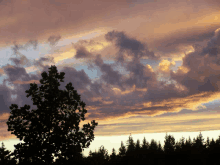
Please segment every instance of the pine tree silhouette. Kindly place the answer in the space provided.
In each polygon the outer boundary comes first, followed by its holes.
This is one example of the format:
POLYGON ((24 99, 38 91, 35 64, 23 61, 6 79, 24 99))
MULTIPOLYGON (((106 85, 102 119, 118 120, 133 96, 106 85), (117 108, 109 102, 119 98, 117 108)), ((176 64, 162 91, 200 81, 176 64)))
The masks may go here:
POLYGON ((124 157, 126 154, 126 148, 123 143, 123 141, 121 141, 121 145, 119 149, 119 155, 120 157, 124 157))

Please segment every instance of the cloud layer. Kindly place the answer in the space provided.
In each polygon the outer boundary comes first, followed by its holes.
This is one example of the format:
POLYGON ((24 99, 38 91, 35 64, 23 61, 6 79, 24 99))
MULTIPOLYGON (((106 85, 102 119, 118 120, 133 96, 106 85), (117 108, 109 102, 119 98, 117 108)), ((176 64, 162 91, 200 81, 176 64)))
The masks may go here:
MULTIPOLYGON (((68 0, 62 1, 15 1, 7 2, 3 0, 0 4, 0 17, 3 21, 0 25, 0 46, 11 46, 12 54, 8 63, 1 64, 0 73, 1 82, 0 87, 0 113, 1 121, 5 121, 10 111, 9 107, 13 102, 20 107, 27 103, 34 109, 31 98, 27 98, 24 91, 30 89, 30 83, 36 83, 40 86, 41 73, 48 70, 51 65, 56 65, 59 72, 65 72, 64 83, 61 83, 60 89, 64 89, 67 83, 71 82, 85 103, 88 111, 86 115, 86 122, 94 119, 101 122, 100 126, 97 131, 99 135, 108 127, 113 128, 111 121, 124 122, 134 116, 140 116, 148 118, 162 116, 170 112, 179 112, 184 109, 196 111, 205 108, 204 104, 219 98, 220 84, 220 33, 217 9, 206 1, 182 1, 171 5, 164 10, 162 10, 165 5, 165 1, 150 1, 146 4, 142 1, 128 1, 122 0, 109 3, 108 1, 84 1, 77 3, 68 0), (36 59, 29 59, 25 53, 31 49, 37 51, 43 44, 49 47, 49 51, 36 59), (82 39, 83 34, 89 35, 96 30, 98 31, 98 35, 89 39, 82 39), (95 79, 91 79, 88 70, 95 71, 100 75, 95 79), (87 70, 77 70, 75 66, 88 66, 87 70), (206 9, 203 13, 199 9, 206 5, 206 9), (183 14, 177 11, 178 7, 184 10, 183 14), (78 38, 75 42, 69 41, 73 38, 78 38), (146 11, 140 7, 146 6, 146 11), (140 26, 136 27, 138 20, 140 26), (149 10, 155 7, 155 11, 149 10), (200 2, 200 6, 195 5, 200 2)), ((119 134, 122 128, 118 128, 115 134, 119 134)), ((10 133, 3 135, 9 137, 10 133)))

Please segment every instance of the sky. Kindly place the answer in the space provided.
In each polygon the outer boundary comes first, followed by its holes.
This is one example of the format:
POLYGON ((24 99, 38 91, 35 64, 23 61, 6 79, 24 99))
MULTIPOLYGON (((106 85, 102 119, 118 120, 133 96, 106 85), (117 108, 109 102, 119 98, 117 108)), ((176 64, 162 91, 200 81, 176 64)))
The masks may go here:
POLYGON ((40 86, 41 73, 48 70, 51 65, 56 65, 58 72, 65 72, 64 81, 59 88, 63 90, 70 81, 85 103, 87 112, 85 116, 86 120, 80 122, 80 127, 94 120, 99 123, 94 132, 95 138, 90 147, 84 150, 84 154, 88 156, 89 150, 96 151, 102 144, 111 153, 113 146, 117 152, 122 140, 125 145, 130 133, 135 140, 139 139, 142 143, 144 135, 149 142, 154 139, 164 144, 164 138, 166 133, 173 135, 178 140, 182 137, 198 137, 200 130, 204 137, 217 138, 220 134, 220 58, 220 2, 215 0, 183 0, 179 1, 173 0, 93 0, 75 1, 69 0, 0 0, 0 122, 0 142, 4 142, 7 149, 14 151, 14 144, 21 143, 19 139, 9 131, 6 123, 10 115, 10 104, 17 104, 20 108, 26 104, 31 106, 31 110, 36 108, 30 97, 27 99, 25 91, 30 88, 30 83, 35 83, 40 86))

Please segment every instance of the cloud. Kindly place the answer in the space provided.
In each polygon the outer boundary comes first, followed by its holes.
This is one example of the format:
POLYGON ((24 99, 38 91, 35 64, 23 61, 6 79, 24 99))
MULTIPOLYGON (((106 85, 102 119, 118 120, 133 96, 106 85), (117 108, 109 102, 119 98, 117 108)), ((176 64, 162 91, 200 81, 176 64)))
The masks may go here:
POLYGON ((93 55, 84 48, 86 47, 79 47, 81 48, 77 49, 76 53, 75 58, 87 58, 92 56, 93 55))
POLYGON ((11 96, 11 90, 5 85, 0 85, 0 99, 1 109, 0 113, 3 113, 8 112, 11 101, 12 101, 11 96))
POLYGON ((183 58, 183 63, 181 67, 186 68, 185 71, 187 72, 182 72, 180 67, 176 72, 171 71, 171 78, 187 88, 190 92, 190 94, 193 94, 207 91, 218 92, 219 92, 220 83, 219 80, 220 71, 220 67, 216 62, 220 61, 220 56, 218 52, 219 51, 216 51, 219 46, 220 42, 218 42, 218 30, 217 30, 212 38, 208 41, 207 46, 203 47, 203 49, 195 49, 195 51, 188 54, 183 58))
MULTIPOLYGON (((0 36, 1 34, 0 45, 2 46, 6 44, 11 44, 15 40, 20 43, 21 42, 26 42, 30 39, 36 39, 41 42, 45 41, 49 37, 59 31, 60 36, 65 36, 75 35, 81 34, 89 31, 93 29, 97 28, 97 22, 100 22, 103 26, 107 20, 99 16, 103 15, 107 15, 105 14, 117 10, 121 10, 122 7, 127 7, 130 2, 126 0, 115 1, 115 0, 110 2, 105 0, 103 1, 98 1, 96 0, 92 2, 87 0, 80 3, 76 3, 70 0, 65 0, 61 2, 48 0, 43 1, 27 1, 19 0, 17 1, 9 1, 0 3, 0 9, 1 13, 0 16, 1 20, 5 20, 0 24, 1 29, 0 36), (81 12, 83 9, 83 15, 81 12)), ((56 42, 59 37, 51 37, 52 45, 56 42)))
POLYGON ((34 46, 32 47, 36 50, 38 45, 38 41, 36 40, 30 40, 25 44, 26 45, 16 44, 16 42, 14 42, 14 46, 12 47, 12 51, 15 53, 13 54, 17 56, 18 55, 22 56, 22 54, 18 51, 21 50, 28 50, 26 49, 30 46, 34 46))
POLYGON ((33 60, 35 61, 33 62, 36 67, 40 67, 39 66, 44 68, 45 66, 44 67, 43 62, 47 62, 54 63, 54 58, 52 57, 39 57, 41 58, 37 60, 33 60))
POLYGON ((30 61, 25 57, 27 56, 21 55, 20 54, 20 59, 18 58, 10 58, 10 59, 14 64, 18 66, 19 65, 23 65, 21 66, 27 65, 30 61))
MULTIPOLYGON (((154 53, 149 51, 146 45, 145 45, 139 41, 133 38, 131 38, 124 34, 124 32, 113 31, 106 33, 105 37, 107 41, 115 42, 115 44, 122 52, 126 51, 129 53, 127 54, 134 57, 135 58, 139 58, 137 59, 144 57, 148 57, 152 59, 157 59, 157 58, 154 54, 154 53)), ((123 54, 120 53, 117 61, 124 62, 124 59, 123 54)))
POLYGON ((48 39, 48 43, 49 41, 50 45, 54 46, 56 43, 57 45, 57 43, 61 38, 60 34, 59 36, 52 35, 54 36, 50 36, 48 39))
MULTIPOLYGON (((30 98, 26 97, 25 90, 30 89, 30 83, 35 83, 40 86, 41 73, 48 70, 51 64, 56 65, 59 71, 65 73, 64 83, 61 83, 60 89, 65 89, 65 85, 71 82, 85 103, 88 111, 86 115, 86 122, 92 119, 99 120, 99 127, 96 131, 97 135, 127 134, 126 129, 130 129, 137 133, 150 132, 198 130, 198 128, 211 129, 219 127, 216 112, 209 116, 208 112, 204 115, 192 112, 188 115, 176 113, 185 109, 201 112, 202 105, 219 98, 220 77, 220 57, 219 53, 220 35, 219 31, 220 19, 218 2, 211 0, 176 1, 171 0, 167 6, 167 1, 153 2, 119 0, 105 1, 83 1, 79 3, 69 0, 58 1, 53 0, 35 1, 10 1, 2 0, 0 4, 0 37, 0 47, 11 46, 14 56, 10 58, 12 65, 8 64, 0 67, 0 77, 3 82, 0 86, 0 122, 5 122, 10 111, 9 107, 13 102, 20 107, 26 104, 31 105, 31 109, 37 109, 30 98), (32 47, 36 50, 39 43, 49 42, 51 49, 48 54, 32 61, 20 52, 32 47), (90 68, 97 68, 101 73, 97 79, 91 80, 84 70, 77 71, 74 67, 82 64, 90 66, 90 68), (140 130, 130 127, 128 123, 136 123, 140 130), (205 123, 194 122, 192 127, 192 122, 196 117, 205 123), (92 35, 93 39, 84 39, 92 35), (94 37, 93 32, 99 32, 94 37), (176 72, 172 69, 177 66, 176 72), (117 128, 112 124, 118 124, 117 128), (137 124, 137 118, 140 123, 137 124), (109 60, 110 64, 105 61, 109 60)), ((0 131, 2 133, 0 138, 15 138, 7 130, 5 124, 0 131)))
MULTIPOLYGON (((129 74, 123 75, 114 69, 117 65, 117 61, 113 64, 105 64, 100 54, 96 55, 93 61, 90 61, 92 66, 97 66, 100 70, 102 74, 98 81, 91 81, 90 79, 83 70, 77 72, 74 68, 68 67, 63 67, 62 71, 66 73, 65 82, 72 82, 74 87, 82 94, 82 98, 87 102, 88 106, 96 106, 96 112, 92 114, 89 114, 89 118, 94 117, 101 119, 105 116, 110 105, 114 105, 115 110, 122 107, 131 107, 121 111, 120 113, 108 116, 109 118, 119 116, 131 115, 130 111, 132 110, 134 114, 137 113, 145 113, 149 115, 161 114, 166 112, 168 110, 168 106, 164 104, 159 105, 166 100, 171 99, 179 99, 179 103, 172 106, 173 111, 177 111, 185 107, 189 107, 190 103, 186 104, 185 101, 181 102, 184 98, 196 96, 198 93, 205 92, 217 92, 219 85, 217 76, 211 76, 207 71, 208 64, 210 64, 208 70, 217 75, 215 66, 211 56, 200 56, 199 52, 204 49, 195 49, 195 51, 186 55, 183 59, 183 63, 176 72, 172 71, 170 67, 175 65, 175 61, 161 60, 157 71, 154 71, 149 64, 143 65, 140 61, 141 59, 134 55, 140 53, 135 47, 128 48, 127 41, 132 42, 132 39, 121 39, 121 37, 126 38, 125 34, 119 32, 107 33, 107 34, 111 34, 107 40, 122 40, 120 41, 114 41, 119 48, 118 52, 122 51, 119 49, 129 49, 129 53, 133 55, 133 60, 128 62, 124 61, 122 66, 129 74), (159 74, 166 72, 170 78, 171 83, 170 84, 165 81, 159 81, 158 78, 159 74), (152 102, 147 109, 143 107, 143 102, 152 102), (139 105, 135 111, 135 105, 139 105)), ((24 85, 30 82, 34 82, 39 79, 40 76, 31 77, 21 68, 9 66, 4 68, 5 73, 8 75, 8 81, 18 85, 24 85)), ((41 66, 44 71, 49 69, 41 62, 50 60, 46 58, 41 58, 37 61, 41 64, 35 62, 35 66, 41 66)), ((88 43, 88 41, 79 41, 82 43, 88 43)), ((141 45, 141 42, 137 41, 133 43, 137 43, 141 45)), ((204 95, 204 97, 209 97, 212 95, 204 95)))
POLYGON ((215 33, 214 31, 218 28, 219 28, 219 25, 211 25, 213 26, 209 26, 209 28, 205 29, 204 30, 204 27, 197 28, 199 27, 191 27, 189 30, 188 28, 183 30, 180 29, 170 34, 168 34, 163 37, 157 38, 152 41, 150 39, 148 44, 150 48, 152 48, 156 54, 160 54, 163 58, 170 57, 174 60, 182 60, 182 57, 189 53, 194 51, 194 49, 201 49, 206 46, 207 42, 208 41, 213 37, 215 33))
POLYGON ((209 54, 211 56, 216 56, 220 53, 219 49, 220 41, 220 28, 216 30, 215 29, 215 33, 214 35, 209 42, 208 42, 206 47, 204 49, 203 47, 203 52, 200 54, 203 55, 209 54))
MULTIPOLYGON (((181 98, 196 94, 199 92, 213 91, 213 92, 218 90, 218 84, 213 87, 213 81, 217 83, 217 78, 203 75, 204 81, 199 78, 197 78, 192 70, 198 70, 197 65, 193 65, 200 57, 200 66, 203 57, 197 55, 197 52, 189 53, 183 60, 183 65, 175 72, 171 71, 170 67, 175 65, 175 61, 171 62, 167 60, 162 60, 160 61, 158 70, 155 72, 149 64, 144 65, 140 62, 143 50, 148 51, 144 44, 137 40, 127 37, 123 32, 111 31, 105 35, 107 40, 113 42, 119 48, 118 52, 124 50, 128 50, 128 55, 133 56, 133 60, 128 62, 124 61, 122 66, 129 74, 123 76, 120 72, 113 69, 117 66, 117 62, 113 64, 105 64, 100 54, 96 55, 93 61, 90 61, 92 66, 98 66, 102 74, 98 82, 96 81, 92 82, 83 70, 79 71, 69 67, 62 67, 67 76, 67 82, 73 82, 73 86, 83 93, 84 97, 88 102, 88 106, 97 105, 95 106, 108 105, 114 103, 125 106, 126 104, 133 105, 139 103, 142 99, 154 102, 160 102, 169 98, 181 98), (164 72, 171 75, 171 84, 167 84, 167 82, 162 81, 158 81, 157 77, 159 73, 163 73, 164 72), (94 101, 94 99, 89 100, 89 97, 93 98, 102 96, 103 99, 94 101), (141 100, 131 100, 134 95, 141 100), (197 58, 190 58, 190 56, 194 56, 197 58), (135 90, 130 90, 134 87, 135 85, 135 90), (111 99, 107 99, 107 94, 111 99), (115 98, 119 99, 116 102, 115 98), (73 79, 68 77, 75 77, 73 79), (129 102, 124 100, 130 100, 129 102), (133 46, 128 46, 133 44, 133 46)), ((40 75, 36 77, 30 76, 26 73, 24 68, 8 66, 4 67, 4 71, 9 77, 5 80, 12 82, 17 85, 24 85, 38 80, 40 75)), ((79 48, 76 57, 82 55, 87 57, 86 53, 89 53, 83 44, 95 45, 95 42, 91 40, 89 42, 85 40, 81 40, 78 44, 74 44, 76 49, 79 48)), ((48 66, 43 64, 44 61, 49 62, 53 62, 52 59, 43 57, 32 63, 36 67, 40 66, 44 70, 48 70, 48 66)), ((195 49, 196 52, 203 49, 195 49)), ((213 64, 208 67, 212 68, 214 64, 213 64)), ((209 59, 204 61, 208 63, 209 59)), ((203 72, 207 69, 203 68, 203 72)), ((18 59, 16 63, 19 63, 18 59)), ((201 72, 201 70, 197 74, 201 72)))
POLYGON ((109 64, 105 64, 101 58, 101 56, 99 55, 97 55, 95 60, 94 61, 95 65, 98 66, 103 74, 101 75, 101 79, 103 80, 108 84, 113 85, 117 85, 121 87, 122 88, 123 88, 121 80, 122 76, 118 71, 113 70, 113 66, 109 64))

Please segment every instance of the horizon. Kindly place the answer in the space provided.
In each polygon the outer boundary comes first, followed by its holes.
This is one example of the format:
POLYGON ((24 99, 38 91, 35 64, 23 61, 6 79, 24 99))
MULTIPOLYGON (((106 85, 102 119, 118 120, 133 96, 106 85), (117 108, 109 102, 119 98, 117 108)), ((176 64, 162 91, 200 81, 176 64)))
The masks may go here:
MULTIPOLYGON (((99 148, 103 145, 106 150, 107 148, 108 154, 109 155, 111 155, 113 147, 115 150, 117 155, 119 152, 118 148, 119 149, 121 145, 122 140, 124 145, 127 149, 127 141, 130 135, 131 134, 127 135, 110 137, 113 139, 109 140, 108 141, 109 136, 99 137, 95 136, 94 140, 89 147, 90 148, 84 148, 84 150, 82 153, 86 158, 89 154, 89 151, 96 152, 94 151, 98 152, 99 148), (119 137, 123 137, 120 140, 119 137), (101 143, 100 141, 104 142, 105 143, 101 143)), ((131 135, 131 136, 136 144, 138 138, 140 140, 140 144, 141 146, 144 138, 145 136, 146 140, 146 141, 150 143, 153 138, 159 145, 159 141, 162 147, 164 146, 164 142, 166 133, 149 133, 147 134, 139 134, 131 135)), ((199 136, 200 131, 196 131, 198 132, 167 132, 167 135, 170 135, 174 137, 176 142, 180 140, 183 136, 187 141, 189 138, 193 141, 194 137, 196 139, 197 136, 199 136)), ((211 130, 209 131, 205 131, 201 132, 202 135, 204 139, 204 142, 206 142, 208 136, 211 142, 212 138, 215 140, 219 138, 220 134, 220 130, 211 130)), ((21 141, 18 139, 12 139, 8 140, 0 141, 0 144, 4 143, 6 149, 12 152, 14 151, 14 147, 13 145, 18 143, 21 141), (14 141, 15 142, 10 142, 10 141, 14 141)))

